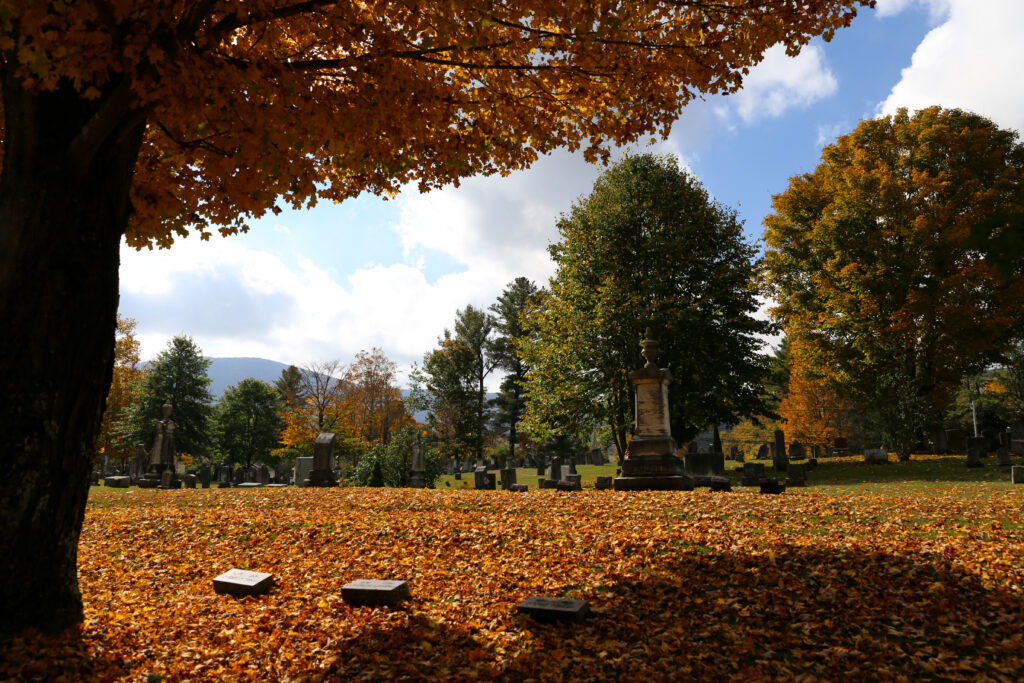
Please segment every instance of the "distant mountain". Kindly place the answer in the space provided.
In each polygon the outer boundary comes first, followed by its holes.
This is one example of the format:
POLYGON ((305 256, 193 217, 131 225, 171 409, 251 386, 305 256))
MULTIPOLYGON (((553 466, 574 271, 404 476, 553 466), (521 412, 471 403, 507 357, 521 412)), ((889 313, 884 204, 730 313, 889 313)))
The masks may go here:
POLYGON ((212 381, 209 389, 215 400, 219 400, 226 389, 244 379, 255 378, 272 385, 281 375, 282 370, 286 369, 289 365, 275 361, 258 358, 207 358, 212 361, 208 374, 212 381))

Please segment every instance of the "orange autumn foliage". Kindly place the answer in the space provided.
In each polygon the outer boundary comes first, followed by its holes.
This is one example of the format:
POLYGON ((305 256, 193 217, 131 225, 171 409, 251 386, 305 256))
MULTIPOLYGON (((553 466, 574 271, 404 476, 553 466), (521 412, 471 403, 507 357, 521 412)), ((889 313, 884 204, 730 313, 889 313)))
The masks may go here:
POLYGON ((825 493, 812 488, 770 497, 750 491, 634 492, 522 493, 409 489, 99 490, 87 509, 79 556, 86 622, 56 639, 26 634, 0 650, 0 680, 143 681, 152 673, 165 681, 618 680, 915 680, 1013 681, 1023 669, 1024 532, 1019 528, 1020 496, 1006 486, 989 486, 968 496, 953 490, 922 496, 911 487, 886 494, 825 493), (354 607, 341 599, 341 586, 360 578, 407 579, 412 599, 395 608, 354 607), (516 613, 517 603, 536 594, 588 600, 593 614, 578 625, 542 624, 516 613), (270 572, 276 585, 264 596, 239 598, 213 593, 211 579, 232 567, 270 572))
POLYGON ((801 350, 799 344, 793 343, 790 348, 791 367, 788 391, 779 405, 778 412, 788 440, 814 444, 829 445, 837 438, 850 436, 855 410, 851 402, 838 396, 814 370, 808 359, 809 353, 801 350))
POLYGON ((72 87, 85 102, 112 104, 74 152, 88 152, 118 116, 147 124, 132 184, 133 214, 127 237, 132 246, 168 246, 177 234, 245 231, 249 219, 277 209, 278 199, 297 207, 318 197, 338 201, 366 192, 388 194, 413 181, 425 190, 471 175, 501 173, 525 167, 557 147, 583 148, 588 159, 608 158, 610 144, 636 142, 643 134, 667 132, 682 106, 703 94, 734 92, 767 48, 781 41, 794 54, 814 36, 830 36, 874 0, 732 0, 726 3, 566 3, 559 0, 461 0, 440 4, 396 0, 379 2, 266 0, 44 2, 5 0, 0 18, 0 45, 5 65, 28 91, 72 87))

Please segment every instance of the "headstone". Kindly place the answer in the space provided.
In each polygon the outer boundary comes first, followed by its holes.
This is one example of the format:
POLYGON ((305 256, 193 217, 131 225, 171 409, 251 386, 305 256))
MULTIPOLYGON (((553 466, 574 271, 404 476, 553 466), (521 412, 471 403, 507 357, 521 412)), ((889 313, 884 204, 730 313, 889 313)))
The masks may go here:
POLYGON ((293 471, 294 480, 296 486, 304 486, 313 468, 313 462, 314 458, 311 456, 304 456, 295 458, 295 463, 293 471))
POLYGON ((563 472, 562 471, 562 462, 560 457, 553 457, 550 462, 548 477, 549 480, 557 481, 561 480, 563 472))
POLYGON ((934 454, 945 454, 949 452, 949 446, 946 431, 940 427, 932 431, 931 440, 931 452, 934 454))
POLYGON ((967 453, 966 462, 967 467, 975 468, 983 466, 982 459, 987 451, 987 445, 985 437, 969 437, 966 441, 966 449, 967 453))
POLYGON ((204 464, 200 470, 199 475, 199 481, 202 489, 209 489, 211 481, 212 475, 210 466, 208 464, 204 464))
POLYGON ((1011 467, 1011 484, 1024 484, 1024 466, 1017 465, 1011 467))
POLYGON ((478 466, 474 472, 475 478, 474 487, 478 490, 496 490, 496 479, 495 475, 487 472, 485 466, 478 466))
POLYGON ((822 457, 822 450, 820 445, 816 444, 811 444, 811 457, 815 459, 822 457))
POLYGON ((1019 456, 1024 455, 1024 439, 1011 439, 1010 451, 1011 453, 1019 456))
POLYGON ((761 444, 758 449, 756 459, 761 460, 767 459, 770 450, 768 444, 761 444))
POLYGON ((426 484, 425 468, 423 456, 423 445, 418 441, 412 444, 410 451, 411 462, 408 486, 414 488, 424 488, 426 484))
POLYGON ((507 490, 511 492, 524 492, 528 491, 528 485, 524 484, 515 483, 511 485, 507 490))
POLYGON ((787 470, 786 485, 792 487, 801 487, 806 486, 806 476, 804 466, 803 464, 790 463, 789 467, 787 470))
POLYGON ((1024 440, 1024 422, 1012 422, 1009 427, 1011 434, 1011 439, 1024 440))
POLYGON ((137 486, 144 489, 157 488, 159 484, 158 480, 150 478, 142 478, 137 481, 137 486))
POLYGON ((376 606, 385 605, 392 606, 411 598, 407 581, 397 580, 372 580, 360 579, 347 584, 342 587, 342 597, 345 602, 359 606, 376 606))
POLYGON ((609 475, 600 475, 596 477, 595 484, 595 489, 600 490, 607 490, 613 488, 613 477, 609 475))
POLYGON ((775 471, 782 472, 786 471, 788 463, 784 432, 780 429, 774 430, 773 455, 773 467, 775 471))
POLYGON ((185 474, 184 481, 185 488, 196 489, 197 478, 195 474, 185 474))
POLYGON ((980 436, 985 440, 985 454, 995 451, 999 447, 1000 443, 998 430, 992 429, 983 429, 980 436))
POLYGON ((732 489, 732 483, 731 478, 719 476, 710 477, 710 489, 714 492, 730 492, 732 489))
POLYGON ((335 433, 322 433, 318 435, 314 447, 313 464, 308 478, 303 482, 305 486, 332 487, 338 484, 332 467, 333 461, 333 452, 335 441, 335 433))
POLYGON ((568 483, 574 485, 576 490, 582 490, 582 475, 576 474, 567 474, 563 479, 568 483))
POLYGON ((517 473, 515 468, 506 468, 501 470, 500 469, 501 486, 502 490, 508 491, 512 485, 517 484, 517 473))
POLYGON ((724 475, 724 456, 720 453, 702 452, 692 453, 688 452, 683 457, 685 473, 694 480, 695 485, 707 485, 708 482, 701 480, 710 477, 724 475))
POLYGON ((159 488, 164 489, 168 489, 172 488, 172 484, 175 480, 173 471, 169 469, 165 469, 161 475, 159 488))
POLYGON ((537 461, 537 476, 542 476, 545 474, 546 470, 547 457, 543 454, 539 454, 537 461))
POLYGON ((267 592, 273 586, 274 578, 272 574, 238 569, 232 569, 213 579, 213 587, 215 592, 219 594, 227 594, 239 596, 259 595, 267 592))
POLYGON ((148 463, 147 456, 144 447, 140 444, 136 446, 129 464, 129 476, 136 482, 145 476, 148 463))
POLYGON ((887 450, 883 448, 878 448, 876 449, 864 449, 864 462, 868 464, 884 464, 889 462, 887 450))
POLYGON ((622 463, 622 476, 614 480, 614 490, 683 490, 692 489, 693 482, 685 473, 683 460, 678 459, 676 443, 671 434, 669 419, 668 388, 673 376, 668 369, 660 369, 655 362, 658 351, 658 342, 654 340, 649 328, 640 344, 646 364, 643 368, 629 373, 628 377, 634 388, 636 433, 630 443, 630 457, 622 463))
POLYGON ((798 441, 794 441, 789 448, 789 460, 803 460, 806 456, 805 448, 802 443, 798 441))
MULTIPOLYGON (((157 421, 154 426, 155 432, 154 443, 151 453, 151 463, 161 475, 165 471, 170 470, 173 474, 176 463, 176 454, 174 434, 177 428, 176 424, 170 417, 172 410, 171 404, 166 403, 162 406, 163 418, 157 421)), ((164 488, 163 483, 160 488, 164 488)))
POLYGON ((270 471, 269 467, 264 464, 260 464, 256 469, 256 481, 262 485, 266 485, 271 483, 270 471))
POLYGON ((91 477, 91 486, 98 486, 100 483, 100 472, 97 470, 93 470, 91 477))
POLYGON ((966 453, 966 444, 965 444, 963 431, 958 429, 946 430, 947 443, 950 453, 957 454, 962 454, 966 453))
POLYGON ((126 476, 107 476, 104 481, 105 486, 117 488, 130 488, 130 477, 126 476))
POLYGON ((849 455, 849 449, 847 437, 836 437, 833 442, 833 454, 838 457, 844 457, 849 455))
POLYGON ((567 621, 574 622, 581 621, 587 617, 590 611, 588 602, 581 600, 551 598, 540 596, 531 596, 517 606, 517 611, 539 621, 567 621))
POLYGON ((743 471, 743 476, 741 482, 741 486, 759 486, 765 475, 765 464, 751 462, 744 464, 743 471))
POLYGON ((1011 466, 1012 464, 1010 453, 1007 447, 1001 446, 996 450, 997 466, 1011 466))
POLYGON ((782 494, 785 490, 785 484, 776 479, 763 479, 760 484, 760 492, 763 494, 782 494))

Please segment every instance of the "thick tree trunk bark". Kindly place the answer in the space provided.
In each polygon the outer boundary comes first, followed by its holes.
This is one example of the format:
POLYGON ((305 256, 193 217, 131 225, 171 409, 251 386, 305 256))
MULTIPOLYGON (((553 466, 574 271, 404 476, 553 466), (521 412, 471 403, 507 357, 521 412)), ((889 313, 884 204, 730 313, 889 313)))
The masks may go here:
POLYGON ((130 183, 144 128, 144 117, 130 109, 126 87, 111 86, 103 98, 85 102, 69 88, 42 94, 27 93, 9 73, 2 75, 5 125, 3 170, 0 179, 0 319, 3 325, 3 351, 0 355, 0 601, 0 640, 32 627, 52 633, 82 620, 82 602, 77 581, 77 547, 84 514, 96 438, 112 372, 118 291, 119 244, 128 220, 130 183))

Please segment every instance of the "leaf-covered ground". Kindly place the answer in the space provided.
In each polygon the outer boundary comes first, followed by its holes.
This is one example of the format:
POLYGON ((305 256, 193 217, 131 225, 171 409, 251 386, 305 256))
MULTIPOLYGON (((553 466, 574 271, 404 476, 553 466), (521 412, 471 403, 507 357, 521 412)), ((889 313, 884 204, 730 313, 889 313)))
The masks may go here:
POLYGON ((1020 680, 1024 659, 1024 487, 988 486, 982 495, 836 495, 805 489, 764 497, 747 488, 729 493, 500 492, 364 489, 102 491, 90 500, 80 551, 80 577, 87 613, 84 627, 59 639, 19 638, 3 654, 0 679, 143 680, 151 673, 168 680, 507 679, 513 680, 868 679, 1020 680), (590 620, 578 625, 541 625, 515 613, 516 604, 533 594, 586 599, 594 609, 590 620), (413 599, 398 609, 351 607, 340 598, 342 585, 358 578, 408 579, 413 599), (214 594, 210 580, 232 566, 270 572, 278 578, 274 590, 260 598, 236 598, 214 594))

